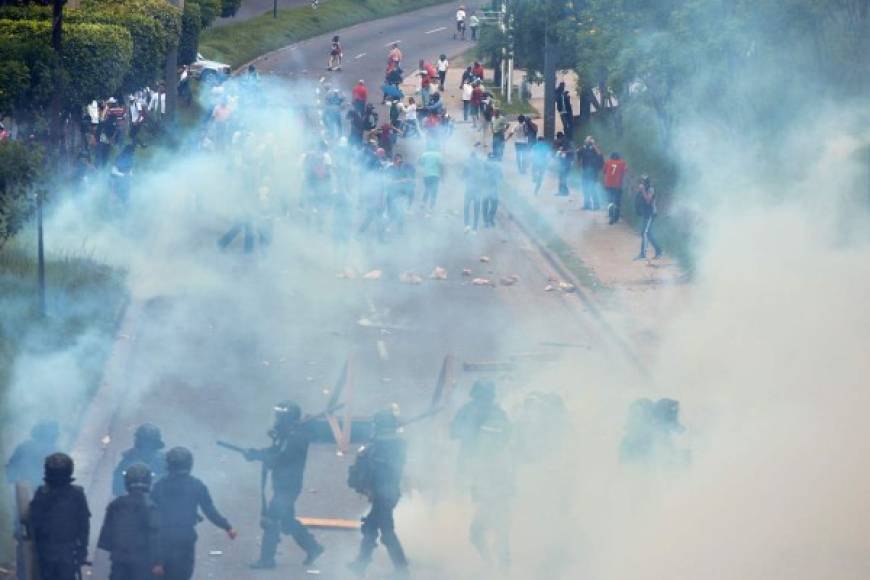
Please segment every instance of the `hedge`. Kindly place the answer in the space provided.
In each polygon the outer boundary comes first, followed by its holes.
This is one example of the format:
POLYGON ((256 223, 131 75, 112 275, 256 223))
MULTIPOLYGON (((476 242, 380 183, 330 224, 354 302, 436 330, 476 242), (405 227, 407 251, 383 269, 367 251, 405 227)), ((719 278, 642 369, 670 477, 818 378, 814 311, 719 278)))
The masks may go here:
MULTIPOLYGON (((118 90, 130 66, 133 48, 132 38, 127 30, 119 26, 91 23, 71 23, 64 27, 63 67, 68 79, 64 103, 66 108, 73 109, 95 98, 113 94, 118 90)), ((25 104, 31 109, 47 106, 53 86, 50 75, 46 76, 46 71, 50 71, 53 54, 50 48, 52 23, 42 20, 0 20, 0 45, 19 50, 30 73, 31 83, 27 97, 32 100, 25 104)))
POLYGON ((17 233, 32 214, 35 208, 35 200, 31 194, 32 188, 39 179, 42 168, 42 156, 39 148, 12 141, 0 142, 0 248, 5 241, 17 233))
POLYGON ((178 49, 178 64, 189 64, 195 61, 197 56, 199 36, 202 24, 201 13, 200 6, 194 2, 185 2, 182 20, 182 32, 178 49))

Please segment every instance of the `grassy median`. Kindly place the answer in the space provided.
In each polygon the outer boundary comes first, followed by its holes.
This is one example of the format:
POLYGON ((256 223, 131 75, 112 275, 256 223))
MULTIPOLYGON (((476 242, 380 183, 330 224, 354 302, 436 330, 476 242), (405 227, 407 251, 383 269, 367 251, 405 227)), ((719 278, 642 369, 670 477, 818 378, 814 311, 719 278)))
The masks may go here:
POLYGON ((445 0, 322 0, 318 9, 313 9, 309 6, 280 10, 276 19, 269 13, 239 23, 207 30, 200 38, 200 52, 207 58, 222 61, 236 68, 266 53, 296 42, 356 24, 434 5, 443 4, 445 0))

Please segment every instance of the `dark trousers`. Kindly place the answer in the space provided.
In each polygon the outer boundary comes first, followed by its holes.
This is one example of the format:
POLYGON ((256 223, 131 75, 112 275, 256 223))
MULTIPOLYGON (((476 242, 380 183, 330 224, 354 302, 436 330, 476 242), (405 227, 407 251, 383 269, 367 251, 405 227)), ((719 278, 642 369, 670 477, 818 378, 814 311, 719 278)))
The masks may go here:
POLYGON ((532 168, 532 176, 533 182, 535 186, 534 191, 535 195, 538 194, 542 185, 546 170, 546 164, 537 164, 533 163, 532 168))
POLYGON ((309 554, 317 551, 320 547, 319 543, 303 524, 297 518, 295 512, 295 504, 298 494, 289 494, 274 495, 268 504, 266 513, 261 521, 261 526, 264 532, 261 547, 260 561, 273 562, 282 533, 291 536, 300 548, 309 554))
POLYGON ((254 228, 252 222, 247 220, 238 222, 235 224, 219 239, 218 244, 221 249, 226 249, 239 234, 243 232, 244 240, 244 253, 252 253, 254 244, 254 228))
POLYGON ((468 121, 470 113, 470 101, 463 100, 463 119, 466 123, 468 121))
POLYGON ((655 256, 659 256, 661 253, 661 249, 653 234, 652 227, 655 216, 653 213, 644 218, 643 224, 643 228, 641 232, 641 246, 639 256, 644 257, 646 256, 646 247, 648 242, 652 246, 655 252, 655 256))
POLYGON ((398 233, 402 233, 404 229, 405 217, 405 209, 409 204, 407 195, 400 191, 392 191, 387 196, 387 213, 390 223, 394 224, 398 233))
POLYGON ((526 174, 527 160, 528 143, 516 141, 515 146, 517 167, 520 174, 526 174))
POLYGON ((424 186, 423 203, 424 205, 428 204, 430 208, 434 208, 436 201, 440 182, 440 178, 436 176, 436 177, 423 177, 424 186))
POLYGON ((565 137, 569 142, 573 136, 573 124, 574 120, 572 115, 563 111, 560 115, 562 121, 565 137))
POLYGON ((477 40, 477 36, 478 28, 479 27, 473 26, 471 28, 470 26, 471 34, 471 39, 473 40, 477 40))
POLYGON ((380 497, 376 495, 373 500, 370 511, 362 520, 361 532, 363 537, 361 542, 359 555, 357 561, 365 566, 370 562, 379 538, 381 544, 385 547, 394 566, 398 569, 406 569, 408 564, 404 551, 398 537, 395 532, 393 513, 397 503, 398 499, 380 497))
POLYGON ((76 580, 79 570, 72 558, 56 560, 50 560, 39 558, 39 580, 76 580))
POLYGON ((195 540, 180 541, 164 538, 163 548, 164 580, 189 580, 193 577, 195 557, 195 540))
POLYGON ((360 235, 365 233, 370 225, 374 223, 378 238, 382 241, 384 240, 384 223, 383 219, 384 209, 379 205, 373 205, 366 208, 363 220, 358 231, 360 235))
POLYGON ((493 133, 492 144, 492 150, 493 154, 496 159, 501 160, 503 156, 504 149, 505 143, 505 138, 504 133, 493 133))
POLYGON ((112 560, 109 580, 153 580, 152 565, 147 562, 120 562, 112 560))
POLYGON ((481 208, 481 203, 478 193, 467 193, 466 191, 464 199, 464 225, 467 227, 473 227, 474 231, 478 229, 479 220, 481 208), (473 223, 472 225, 471 216, 473 211, 473 223))
POLYGON ((439 83, 439 91, 443 92, 444 90, 444 85, 446 78, 446 71, 438 71, 439 83))
POLYGON ((596 173, 583 173, 582 178, 582 188, 584 201, 583 204, 583 209, 590 209, 595 210, 599 209, 601 204, 599 184, 596 173))
POLYGON ((564 162, 560 162, 558 177, 558 195, 563 196, 568 196, 570 192, 568 185, 568 179, 570 171, 570 166, 564 162))
POLYGON ((486 197, 483 201, 483 213, 484 223, 486 227, 495 227, 495 218, 499 204, 499 199, 496 197, 486 197))
POLYGON ((607 189, 609 204, 608 208, 609 222, 611 225, 619 221, 620 216, 622 192, 622 188, 605 188, 607 189))

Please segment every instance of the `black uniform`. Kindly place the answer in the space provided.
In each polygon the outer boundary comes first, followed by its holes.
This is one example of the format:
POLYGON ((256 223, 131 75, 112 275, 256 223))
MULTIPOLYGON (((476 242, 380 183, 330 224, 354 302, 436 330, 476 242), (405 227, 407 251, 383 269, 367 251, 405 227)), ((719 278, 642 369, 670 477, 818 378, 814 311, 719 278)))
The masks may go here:
POLYGON ((124 472, 131 466, 138 463, 143 464, 148 466, 154 475, 154 479, 159 479, 166 475, 167 471, 166 466, 165 452, 158 448, 142 447, 134 446, 123 453, 121 459, 115 469, 113 475, 113 493, 116 498, 125 494, 124 479, 124 472))
POLYGON ((483 558, 488 560, 493 548, 501 565, 509 564, 510 501, 515 493, 514 460, 510 451, 511 427, 510 421, 505 413, 493 400, 472 400, 459 410, 451 425, 451 436, 460 441, 459 469, 461 481, 470 491, 476 510, 470 529, 470 539, 483 558), (491 535, 494 541, 489 541, 491 535))
POLYGON ((207 487, 203 482, 187 473, 171 473, 155 484, 152 494, 152 498, 157 507, 161 528, 161 547, 165 572, 164 580, 188 580, 192 577, 194 568, 195 548, 197 537, 195 527, 200 520, 198 511, 201 510, 205 517, 216 526, 227 531, 233 529, 228 520, 221 515, 215 507, 207 487))
POLYGON ((260 562, 267 565, 273 564, 281 534, 291 535, 298 545, 306 552, 308 559, 312 560, 324 550, 313 536, 297 518, 295 511, 295 503, 303 488, 303 479, 308 449, 312 436, 311 424, 297 421, 280 427, 275 435, 275 444, 271 447, 248 452, 248 459, 264 461, 264 468, 271 472, 273 494, 263 514, 261 525, 264 532, 261 548, 260 562))
POLYGON ((371 502, 371 510, 362 520, 361 532, 363 536, 358 557, 353 567, 361 573, 370 562, 379 537, 396 569, 402 571, 407 569, 408 564, 403 548, 395 532, 393 513, 400 497, 400 482, 406 458, 406 443, 395 433, 378 433, 358 456, 357 462, 367 462, 369 474, 365 491, 371 502))
POLYGON ((149 580, 153 578, 152 569, 162 563, 158 509, 146 492, 135 490, 126 495, 116 498, 108 505, 98 542, 98 547, 111 553, 111 567, 110 580, 149 580))
POLYGON ((75 580, 86 557, 89 539, 91 516, 83 489, 70 483, 58 483, 50 485, 46 484, 39 488, 31 502, 29 522, 31 535, 34 541, 41 580, 75 580))

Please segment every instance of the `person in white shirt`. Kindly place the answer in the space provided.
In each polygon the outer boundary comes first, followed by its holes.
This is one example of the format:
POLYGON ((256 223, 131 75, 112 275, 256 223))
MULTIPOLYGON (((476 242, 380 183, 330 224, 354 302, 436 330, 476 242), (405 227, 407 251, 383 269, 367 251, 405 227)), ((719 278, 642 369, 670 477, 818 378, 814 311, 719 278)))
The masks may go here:
POLYGON ((454 40, 458 33, 464 41, 465 38, 466 12, 464 6, 460 5, 456 12, 456 25, 457 27, 456 32, 454 35, 454 40))
POLYGON ((470 111, 471 99, 473 91, 473 88, 470 82, 467 80, 462 86, 463 117, 464 122, 468 122, 469 118, 470 111))
POLYGON ((413 97, 409 97, 407 105, 400 105, 400 107, 403 112, 403 133, 406 137, 419 134, 419 128, 417 120, 417 108, 415 100, 413 97))
POLYGON ((473 12, 469 18, 469 27, 471 31, 471 38, 473 41, 477 39, 478 30, 480 23, 479 17, 473 12))
POLYGON ((443 93, 445 89, 445 85, 446 75, 449 67, 449 63, 445 54, 441 54, 436 64, 436 69, 438 74, 439 80, 439 91, 443 93))

